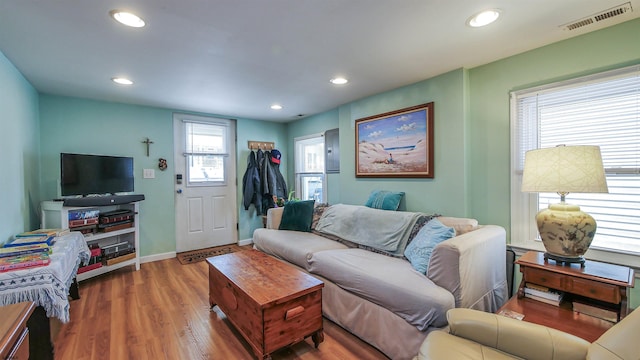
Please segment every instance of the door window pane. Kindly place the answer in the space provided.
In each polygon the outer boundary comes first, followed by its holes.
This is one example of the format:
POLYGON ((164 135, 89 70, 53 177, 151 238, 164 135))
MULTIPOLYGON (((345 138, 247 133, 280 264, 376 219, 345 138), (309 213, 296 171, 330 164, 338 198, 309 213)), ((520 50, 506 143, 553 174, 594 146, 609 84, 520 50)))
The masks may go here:
POLYGON ((190 184, 220 182, 224 182, 225 176, 224 156, 206 155, 186 155, 187 164, 188 182, 190 184))

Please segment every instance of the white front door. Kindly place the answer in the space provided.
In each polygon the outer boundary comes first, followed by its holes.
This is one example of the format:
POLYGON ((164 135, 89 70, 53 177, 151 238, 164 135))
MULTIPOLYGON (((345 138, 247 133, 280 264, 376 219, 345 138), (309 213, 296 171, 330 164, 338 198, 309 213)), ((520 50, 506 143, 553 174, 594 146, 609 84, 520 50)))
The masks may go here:
POLYGON ((182 114, 174 114, 174 150, 175 172, 174 176, 175 192, 176 251, 180 252, 229 244, 237 242, 237 210, 235 136, 235 121, 182 114))

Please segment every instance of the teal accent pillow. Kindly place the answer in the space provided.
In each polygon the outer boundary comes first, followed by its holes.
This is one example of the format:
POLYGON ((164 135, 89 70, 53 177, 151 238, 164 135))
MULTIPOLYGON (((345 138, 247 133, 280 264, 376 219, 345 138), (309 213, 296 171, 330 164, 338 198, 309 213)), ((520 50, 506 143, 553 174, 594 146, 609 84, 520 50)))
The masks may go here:
POLYGON ((455 229, 446 226, 436 219, 432 219, 423 226, 415 237, 405 250, 404 255, 410 262, 413 268, 422 274, 426 274, 432 252, 437 245, 442 242, 455 236, 455 229))
POLYGON ((311 232, 311 225, 313 217, 314 206, 315 200, 307 200, 305 201, 293 201, 288 203, 284 207, 282 218, 279 226, 279 230, 290 230, 306 232, 311 232))
POLYGON ((371 208, 396 211, 398 208, 403 197, 405 193, 403 192, 395 192, 380 190, 376 190, 371 193, 365 205, 366 206, 371 208))

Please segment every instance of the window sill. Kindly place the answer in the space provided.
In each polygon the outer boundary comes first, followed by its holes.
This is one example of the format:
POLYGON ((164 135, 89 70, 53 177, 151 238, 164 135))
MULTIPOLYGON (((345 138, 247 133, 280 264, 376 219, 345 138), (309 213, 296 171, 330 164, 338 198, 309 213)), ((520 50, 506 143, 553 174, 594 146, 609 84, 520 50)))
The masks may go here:
MULTIPOLYGON (((640 254, 633 254, 616 252, 611 250, 607 250, 596 248, 590 248, 585 255, 586 259, 609 263, 626 266, 634 269, 636 278, 640 278, 640 254)), ((537 251, 544 252, 545 249, 541 241, 532 241, 528 242, 507 244, 519 257, 528 251, 537 251)))

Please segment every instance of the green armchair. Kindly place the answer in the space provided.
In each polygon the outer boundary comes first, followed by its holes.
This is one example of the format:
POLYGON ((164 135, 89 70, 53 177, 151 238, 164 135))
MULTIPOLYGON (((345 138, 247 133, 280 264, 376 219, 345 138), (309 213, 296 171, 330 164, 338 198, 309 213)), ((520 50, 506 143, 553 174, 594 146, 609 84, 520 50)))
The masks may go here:
POLYGON ((590 359, 611 359, 636 360, 640 359, 640 311, 634 311, 592 343, 564 332, 539 325, 513 319, 498 315, 465 308, 456 308, 448 311, 449 332, 443 331, 434 331, 427 336, 414 360, 441 359, 506 359, 557 360, 590 359))

